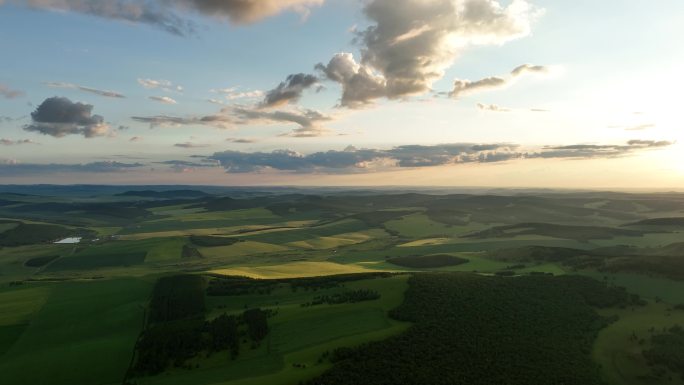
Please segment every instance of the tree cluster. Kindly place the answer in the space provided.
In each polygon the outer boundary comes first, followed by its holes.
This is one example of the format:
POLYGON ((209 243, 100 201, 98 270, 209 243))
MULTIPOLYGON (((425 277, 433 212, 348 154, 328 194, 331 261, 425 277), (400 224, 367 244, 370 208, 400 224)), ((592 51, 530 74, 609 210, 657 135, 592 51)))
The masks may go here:
POLYGON ((526 276, 513 278, 491 277, 461 273, 436 273, 412 275, 403 305, 390 312, 393 318, 414 323, 401 335, 355 348, 338 349, 325 356, 334 363, 333 368, 307 384, 312 385, 395 385, 455 385, 511 385, 526 384, 565 385, 569 384, 596 385, 602 384, 598 366, 591 360, 591 349, 597 332, 610 321, 597 314, 593 305, 618 305, 629 298, 599 282, 583 277, 526 276))

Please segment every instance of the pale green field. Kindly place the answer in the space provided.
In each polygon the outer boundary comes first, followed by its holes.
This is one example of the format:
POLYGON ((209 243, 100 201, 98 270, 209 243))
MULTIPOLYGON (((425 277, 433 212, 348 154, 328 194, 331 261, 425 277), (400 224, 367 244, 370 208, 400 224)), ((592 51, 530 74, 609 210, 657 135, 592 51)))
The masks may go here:
POLYGON ((181 259, 182 251, 183 246, 189 242, 184 238, 169 238, 164 240, 164 242, 158 244, 149 249, 145 258, 145 263, 160 263, 177 261, 181 259))
POLYGON ((0 326, 7 326, 28 323, 34 314, 39 311, 46 302, 50 294, 50 288, 46 286, 33 287, 29 286, 25 287, 14 288, 0 292, 0 326))
MULTIPOLYGON (((669 311, 669 304, 651 302, 647 306, 618 310, 604 310, 600 311, 602 315, 607 316, 617 315, 620 319, 606 328, 601 330, 595 343, 592 355, 602 368, 602 373, 606 381, 612 385, 647 385, 664 384, 659 380, 649 378, 650 370, 641 352, 650 346, 650 340, 652 333, 648 330, 654 327, 656 332, 660 332, 665 328, 669 328, 677 324, 684 325, 684 311, 669 311), (630 339, 634 333, 637 337, 637 340, 630 339), (643 346, 638 342, 643 339, 643 346)), ((684 381, 678 375, 672 374, 672 381, 665 382, 666 384, 683 385, 684 381)))
POLYGON ((325 276, 341 274, 362 273, 372 272, 377 270, 370 267, 369 268, 353 265, 345 265, 329 262, 294 262, 286 264, 255 266, 239 266, 214 269, 209 272, 229 276, 243 276, 260 279, 274 279, 304 277, 325 276))
POLYGON ((229 246, 209 247, 203 247, 198 249, 203 256, 207 258, 231 258, 257 254, 282 252, 290 250, 290 248, 278 245, 268 243, 249 241, 239 242, 229 246))
POLYGON ((415 238, 419 238, 444 235, 453 235, 463 232, 457 227, 450 227, 444 224, 432 220, 427 217, 427 215, 420 213, 414 213, 398 219, 389 221, 384 224, 386 228, 397 232, 406 237, 415 238))
POLYGON ((322 250, 336 248, 342 246, 347 246, 365 242, 370 240, 383 238, 387 237, 387 233, 383 230, 377 229, 363 231, 339 234, 334 236, 323 236, 307 240, 291 242, 286 244, 288 246, 299 248, 315 250, 322 250))

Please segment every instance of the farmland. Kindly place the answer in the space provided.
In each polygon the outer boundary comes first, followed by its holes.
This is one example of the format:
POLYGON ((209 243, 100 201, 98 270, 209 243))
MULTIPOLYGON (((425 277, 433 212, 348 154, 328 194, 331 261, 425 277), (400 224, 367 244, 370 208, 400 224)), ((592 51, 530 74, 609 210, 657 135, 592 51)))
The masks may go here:
POLYGON ((474 332, 493 340, 509 339, 508 351, 530 365, 510 361, 507 366, 521 368, 505 375, 513 383, 530 383, 529 378, 556 378, 558 383, 649 385, 655 383, 682 384, 674 369, 648 359, 673 327, 684 324, 684 312, 676 308, 684 302, 684 195, 536 192, 484 195, 402 192, 205 190, 149 188, 94 188, 69 195, 69 186, 50 190, 54 195, 11 195, 12 201, 0 207, 0 369, 7 384, 197 384, 201 385, 274 384, 336 384, 356 370, 377 383, 394 378, 382 368, 395 368, 393 373, 423 384, 432 373, 443 373, 444 383, 502 383, 501 367, 489 366, 485 378, 475 378, 484 370, 466 360, 496 355, 494 346, 480 345, 481 352, 453 343, 474 332), (554 357, 577 363, 575 368, 547 360, 543 371, 532 346, 567 346, 554 357), (413 361, 425 369, 404 373, 411 366, 394 367, 422 349, 440 351, 445 357, 428 362, 413 361), (456 324, 445 324, 438 314, 465 307, 473 311, 448 315, 456 324), (444 333, 440 341, 423 337, 430 326, 444 333), (65 237, 81 237, 77 244, 55 244, 65 237), (517 325, 510 335, 501 335, 502 324, 517 325), (483 321, 476 331, 464 327, 474 322, 469 316, 483 321), (390 348, 397 356, 379 358, 379 352, 390 348), (538 303, 556 311, 534 313, 538 303), (423 305, 444 310, 429 315, 423 305), (560 328, 549 327, 572 323, 578 329, 560 328), (189 303, 203 305, 184 312, 189 303), (527 317, 543 320, 532 324, 527 317))

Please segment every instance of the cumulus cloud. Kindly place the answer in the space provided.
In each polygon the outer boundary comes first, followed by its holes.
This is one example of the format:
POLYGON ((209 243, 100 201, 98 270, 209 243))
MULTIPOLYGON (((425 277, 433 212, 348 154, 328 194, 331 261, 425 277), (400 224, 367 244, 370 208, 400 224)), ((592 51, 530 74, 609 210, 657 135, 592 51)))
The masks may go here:
POLYGON ((62 164, 52 163, 48 164, 26 163, 22 163, 15 161, 8 161, 0 164, 0 177, 38 175, 52 175, 60 173, 110 173, 123 172, 136 169, 145 166, 140 163, 125 163, 114 161, 105 161, 80 164, 62 164))
POLYGON ((280 83, 276 88, 267 92, 262 104, 263 107, 273 107, 296 103, 301 97, 304 91, 319 82, 317 76, 300 73, 289 75, 285 81, 280 83))
POLYGON ((55 11, 67 11, 134 23, 150 25, 176 35, 185 36, 195 34, 196 25, 187 16, 189 12, 221 20, 228 20, 235 24, 243 24, 255 22, 267 17, 275 15, 283 11, 292 10, 306 16, 312 6, 321 5, 325 0, 147 0, 143 1, 117 0, 10 0, 6 3, 22 5, 37 9, 43 9, 55 11))
POLYGON ((7 99, 13 99, 18 98, 24 96, 24 92, 22 91, 12 89, 6 85, 0 84, 0 96, 7 99))
POLYGON ((138 78, 137 80, 138 84, 147 89, 159 89, 168 92, 183 92, 184 88, 182 86, 174 84, 174 83, 168 80, 158 80, 152 79, 138 78))
POLYGON ((548 67, 544 66, 524 64, 513 69, 507 77, 501 77, 499 76, 486 78, 475 81, 456 79, 452 90, 449 95, 454 98, 458 98, 460 96, 486 90, 502 88, 508 86, 514 82, 520 77, 527 74, 543 73, 547 73, 550 71, 548 67))
POLYGON ((30 144, 38 144, 38 143, 30 139, 14 140, 4 138, 0 138, 0 145, 9 146, 19 145, 30 144))
POLYGON ((512 144, 478 144, 464 143, 433 145, 407 145, 386 149, 360 149, 350 146, 341 151, 330 151, 305 154, 290 150, 277 150, 270 152, 254 152, 226 151, 216 153, 206 158, 220 163, 228 172, 235 173, 258 172, 264 170, 271 170, 295 172, 317 172, 340 173, 365 172, 381 169, 412 168, 420 168, 473 163, 494 163, 527 159, 582 159, 611 158, 629 155, 641 151, 669 146, 674 143, 663 141, 641 141, 635 140, 623 145, 587 145, 553 146, 524 150, 521 146, 512 144))
POLYGON ((123 94, 117 92, 97 89, 85 86, 78 85, 70 83, 58 82, 46 82, 44 84, 50 87, 55 88, 74 89, 86 92, 95 94, 106 97, 115 98, 126 98, 123 94))
POLYGON ((23 127, 25 131, 34 132, 59 138, 69 135, 82 135, 87 138, 110 135, 111 133, 109 125, 105 124, 103 116, 91 114, 94 106, 78 102, 75 103, 64 97, 51 97, 42 102, 31 115, 32 123, 23 127))
POLYGON ((344 92, 340 104, 347 107, 363 106, 378 98, 384 97, 395 99, 429 92, 434 82, 442 78, 445 72, 467 47, 479 45, 499 45, 530 34, 530 24, 539 12, 524 0, 515 0, 506 6, 495 0, 407 0, 399 2, 395 0, 371 0, 364 6, 364 13, 372 22, 368 28, 356 32, 356 40, 361 46, 361 56, 359 62, 349 53, 336 54, 328 65, 321 64, 317 66, 328 78, 341 84, 344 92))
POLYGON ((165 104, 177 104, 177 102, 175 99, 165 96, 150 96, 149 99, 155 101, 165 104))

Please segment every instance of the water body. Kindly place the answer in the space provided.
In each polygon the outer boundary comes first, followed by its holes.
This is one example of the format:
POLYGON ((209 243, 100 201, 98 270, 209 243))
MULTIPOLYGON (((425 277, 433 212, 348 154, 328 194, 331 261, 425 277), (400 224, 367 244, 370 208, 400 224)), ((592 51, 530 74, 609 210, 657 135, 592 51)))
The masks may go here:
POLYGON ((80 243, 82 238, 80 237, 69 237, 55 242, 55 244, 76 244, 80 243))

